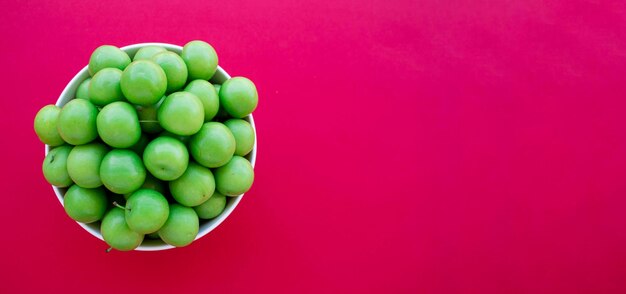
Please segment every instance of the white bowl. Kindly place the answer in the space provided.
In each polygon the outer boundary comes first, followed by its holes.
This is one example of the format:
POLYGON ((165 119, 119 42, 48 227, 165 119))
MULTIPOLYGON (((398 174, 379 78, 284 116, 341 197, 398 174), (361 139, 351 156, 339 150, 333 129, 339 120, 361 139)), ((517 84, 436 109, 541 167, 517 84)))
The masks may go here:
MULTIPOLYGON (((223 212, 215 218, 210 220, 200 220, 199 232, 195 239, 196 240, 206 235, 223 222, 232 212, 241 200, 244 194, 234 197, 227 197, 227 203, 223 212)), ((76 74, 64 89, 56 103, 57 106, 61 107, 74 98, 77 89, 81 82, 90 77, 87 66, 86 66, 76 74)), ((163 47, 170 51, 180 54, 182 50, 181 46, 163 43, 141 43, 120 48, 124 51, 132 58, 139 49, 146 46, 154 45, 163 47)), ((165 243, 161 240, 154 240, 145 238, 142 244, 134 250, 145 251, 156 251, 170 249, 175 247, 165 243)), ((100 229, 100 222, 87 224, 76 222, 82 227, 91 234, 101 240, 103 239, 100 229)), ((210 81, 212 83, 221 84, 230 78, 229 74, 218 65, 217 71, 210 81)), ((257 145, 256 139, 252 150, 246 157, 254 168, 256 159, 257 145)), ((67 189, 52 186, 55 193, 62 206, 64 203, 64 195, 67 189)), ((245 118, 252 126, 256 135, 256 130, 252 114, 245 118)), ((50 150, 50 146, 45 145, 45 155, 50 150)))

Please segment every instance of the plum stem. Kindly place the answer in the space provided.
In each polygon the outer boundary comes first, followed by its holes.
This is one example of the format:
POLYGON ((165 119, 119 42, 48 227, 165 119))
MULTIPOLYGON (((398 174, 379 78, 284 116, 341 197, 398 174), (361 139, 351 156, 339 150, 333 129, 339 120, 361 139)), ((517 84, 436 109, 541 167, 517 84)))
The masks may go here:
POLYGON ((113 205, 123 209, 127 209, 123 206, 122 206, 115 201, 114 200, 113 205))
POLYGON ((110 247, 106 249, 105 252, 108 253, 112 251, 113 249, 114 248, 110 247))

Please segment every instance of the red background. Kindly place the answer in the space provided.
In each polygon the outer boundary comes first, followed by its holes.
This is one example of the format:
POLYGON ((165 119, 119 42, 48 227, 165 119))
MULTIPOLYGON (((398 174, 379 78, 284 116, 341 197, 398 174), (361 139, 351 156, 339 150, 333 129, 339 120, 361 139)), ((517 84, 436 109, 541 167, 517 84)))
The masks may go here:
POLYGON ((14 1, 4 2, 0 15, 2 102, 2 202, 0 243, 1 293, 79 291, 148 293, 160 290, 219 292, 338 293, 625 293, 626 285, 626 9, 622 1, 399 1, 247 1, 166 1, 14 1), (87 63, 91 51, 100 44, 124 45, 152 41, 182 44, 194 39, 208 40, 218 51, 221 65, 232 75, 245 75, 257 83, 261 103, 255 114, 258 128, 259 148, 255 184, 229 219, 206 237, 186 248, 161 252, 103 253, 107 246, 87 233, 67 217, 41 174, 42 148, 31 127, 37 109, 55 101, 70 78, 87 63))

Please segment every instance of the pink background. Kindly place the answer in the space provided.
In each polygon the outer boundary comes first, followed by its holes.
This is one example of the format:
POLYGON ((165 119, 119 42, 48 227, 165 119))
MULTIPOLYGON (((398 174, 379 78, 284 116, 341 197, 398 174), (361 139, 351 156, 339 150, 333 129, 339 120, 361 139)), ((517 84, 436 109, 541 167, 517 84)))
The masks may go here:
POLYGON ((623 1, 398 1, 204 1, 93 1, 4 1, 0 17, 2 101, 2 200, 0 244, 0 293, 32 292, 154 293, 158 290, 261 293, 625 293, 626 283, 626 7, 623 1), (206 237, 188 247, 164 252, 103 253, 107 246, 84 231, 66 216, 40 171, 44 152, 31 127, 37 109, 56 100, 69 79, 86 64, 92 50, 100 44, 126 45, 150 40, 181 44, 194 39, 208 40, 218 51, 221 65, 231 74, 247 76, 257 83, 261 103, 255 114, 258 126, 259 148, 255 184, 229 219, 206 237))

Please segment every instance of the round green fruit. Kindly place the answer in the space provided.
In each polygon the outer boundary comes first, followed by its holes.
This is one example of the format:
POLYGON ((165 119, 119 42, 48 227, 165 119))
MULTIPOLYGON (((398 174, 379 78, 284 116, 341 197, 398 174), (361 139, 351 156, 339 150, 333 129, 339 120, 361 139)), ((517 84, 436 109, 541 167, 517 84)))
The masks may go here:
POLYGON ((57 129, 58 119, 61 109, 55 105, 46 105, 37 112, 34 122, 34 127, 35 131, 41 142, 42 142, 51 146, 57 146, 61 145, 65 143, 59 133, 57 129))
POLYGON ((165 94, 167 86, 167 78, 162 68, 154 62, 147 60, 139 60, 131 63, 122 73, 120 85, 123 93, 127 100, 134 104, 141 105, 152 105, 157 103, 162 97, 165 94))
POLYGON ((214 170, 214 173, 216 185, 216 189, 221 193, 228 196, 238 196, 248 191, 251 187, 254 180, 254 171, 249 161, 242 157, 238 156, 233 156, 233 158, 225 165, 214 170))
POLYGON ((91 77, 90 77, 81 82, 76 91, 76 99, 85 99, 89 100, 89 86, 91 81, 91 77))
POLYGON ((206 167, 213 168, 221 166, 227 163, 232 157, 235 151, 236 145, 235 139, 232 133, 224 124, 217 122, 207 122, 202 127, 198 133, 191 137, 189 144, 190 151, 194 159, 199 163, 206 167))
POLYGON ((100 178, 100 166, 104 157, 108 152, 108 147, 105 145, 97 142, 93 142, 83 145, 75 146, 71 151, 67 159, 67 172, 74 183, 83 188, 96 188, 102 185, 102 182, 100 178))
POLYGON ((157 112, 157 117, 160 124, 164 129, 172 133, 183 136, 187 136, 195 134, 201 128, 204 121, 204 110, 202 102, 194 94, 186 92, 175 92, 164 99, 157 112))
POLYGON ((122 251, 129 251, 138 247, 142 242, 144 238, 144 235, 131 230, 126 222, 124 209, 116 207, 110 209, 103 219, 100 229, 105 242, 113 248, 122 251))
POLYGON ((181 204, 190 207, 199 205, 208 200, 215 191, 215 182, 212 172, 207 168, 195 163, 191 162, 182 176, 173 181, 169 182, 170 191, 174 199, 181 204))
POLYGON ((195 95, 199 98, 203 105, 204 113, 204 121, 206 122, 210 121, 214 118, 218 111, 219 107, 219 99, 218 94, 213 85, 207 81, 203 80, 193 80, 185 87, 185 91, 191 93, 195 95))
POLYGON ((108 45, 103 45, 95 49, 90 58, 88 69, 91 76, 94 76, 96 73, 105 68, 115 68, 123 70, 129 65, 131 61, 129 56, 125 52, 118 48, 114 46, 108 45))
POLYGON ((143 160, 146 167, 150 173, 160 180, 168 181, 175 180, 183 174, 187 168, 189 157, 188 151, 185 145, 177 139, 165 136, 161 136, 148 143, 143 154, 143 160))
POLYGON ((73 182, 68 173, 67 168, 67 159, 72 149, 71 146, 64 145, 62 146, 56 147, 49 151, 44 160, 42 165, 42 169, 44 176, 48 183, 54 186, 61 187, 66 187, 70 186, 73 182))
POLYGON ((156 191, 148 189, 140 189, 132 194, 128 199, 125 206, 125 211, 126 221, 129 227, 134 231, 143 234, 147 234, 155 232, 159 230, 167 220, 169 213, 169 204, 165 197, 160 193, 156 191))
POLYGON ((111 191, 118 194, 124 194, 132 192, 138 189, 144 183, 146 176, 146 171, 141 159, 137 154, 130 150, 118 149, 113 149, 103 159, 100 168, 100 177, 105 187, 111 191))
POLYGON ((80 145, 88 143, 96 139, 98 135, 97 131, 96 120, 98 114, 98 110, 90 101, 83 99, 73 99, 64 105, 59 114, 57 125, 58 132, 65 142, 74 145, 80 145))
POLYGON ((139 49, 133 58, 133 61, 142 60, 149 60, 154 56, 162 52, 166 52, 166 49, 162 47, 158 46, 146 46, 139 49))
POLYGON ((225 196, 217 192, 215 192, 210 198, 198 206, 193 207, 197 214, 200 219, 211 219, 216 217, 221 214, 224 210, 226 205, 227 200, 225 196))
POLYGON ((185 84, 187 80, 188 74, 187 67, 185 63, 181 57, 177 54, 172 52, 167 51, 155 55, 150 59, 161 67, 165 73, 167 78, 167 88, 166 92, 171 93, 180 90, 185 84))
POLYGON ((105 68, 96 73, 91 80, 88 91, 89 99, 94 105, 103 106, 116 101, 120 101, 125 100, 120 86, 120 82, 122 71, 116 68, 105 68))
POLYGON ((235 139, 236 143, 235 155, 244 156, 248 154, 253 148, 255 140, 254 130, 250 123, 242 119, 230 119, 224 122, 224 123, 229 129, 232 133, 235 139))
POLYGON ((158 232, 159 237, 168 244, 178 247, 186 246, 193 242, 199 231, 199 220, 195 211, 191 208, 183 206, 179 204, 171 204, 168 219, 158 232))
POLYGON ((141 128, 135 107, 126 102, 118 101, 107 105, 103 108, 97 116, 97 129, 101 139, 107 144, 115 148, 129 148, 138 142, 141 136, 141 128))
POLYGON ((214 48, 206 42, 196 40, 188 43, 184 46, 181 55, 187 66, 189 73, 188 75, 190 80, 201 79, 209 81, 216 71, 218 63, 218 57, 214 48))
POLYGON ((220 104, 233 118, 243 118, 251 113, 256 109, 258 102, 258 95, 257 90, 253 82, 244 77, 233 77, 222 84, 219 94, 220 100, 220 104))
POLYGON ((83 188, 77 185, 73 185, 68 189, 63 198, 64 208, 66 212, 73 220, 84 223, 91 223, 102 219, 107 209, 107 197, 104 189, 100 188, 88 189, 90 188, 83 188))

